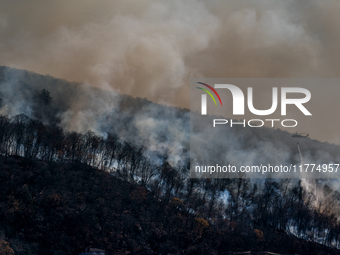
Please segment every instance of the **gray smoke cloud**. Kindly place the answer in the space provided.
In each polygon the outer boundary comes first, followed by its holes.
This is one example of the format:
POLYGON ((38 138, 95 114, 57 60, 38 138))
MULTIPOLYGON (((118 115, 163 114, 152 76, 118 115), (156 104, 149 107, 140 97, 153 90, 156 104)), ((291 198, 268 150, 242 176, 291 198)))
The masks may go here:
MULTIPOLYGON (((106 89, 113 88, 119 92, 136 96, 146 96, 155 101, 169 103, 182 93, 184 84, 194 70, 186 64, 185 58, 207 48, 212 37, 219 25, 219 19, 211 14, 203 2, 191 0, 184 1, 169 1, 77 1, 75 6, 67 1, 54 2, 38 1, 29 1, 20 5, 10 2, 1 3, 2 23, 1 35, 2 49, 0 54, 2 64, 34 71, 76 81, 85 82, 106 89)), ((184 101, 182 96, 177 102, 184 101)))
POLYGON ((184 107, 188 107, 189 79, 195 77, 283 77, 338 76, 337 72, 340 62, 337 52, 340 37, 337 27, 339 20, 338 12, 340 5, 337 1, 275 1, 223 1, 219 0, 207 1, 192 0, 186 1, 139 1, 135 0, 123 1, 95 0, 75 1, 53 1, 32 0, 28 1, 1 1, 0 6, 0 64, 51 75, 73 81, 86 82, 94 86, 136 96, 146 97, 155 102, 184 107))

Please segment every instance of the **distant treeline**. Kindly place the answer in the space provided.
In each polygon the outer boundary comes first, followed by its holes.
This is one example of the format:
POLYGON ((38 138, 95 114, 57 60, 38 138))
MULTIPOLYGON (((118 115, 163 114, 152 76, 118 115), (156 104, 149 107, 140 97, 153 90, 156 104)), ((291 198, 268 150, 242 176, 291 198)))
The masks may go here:
POLYGON ((0 151, 4 156, 13 155, 21 156, 28 159, 37 158, 46 161, 66 162, 77 161, 91 165, 91 166, 109 171, 117 171, 121 177, 133 181, 139 176, 138 180, 145 186, 154 175, 156 166, 151 164, 150 160, 144 155, 145 149, 142 147, 138 148, 126 142, 120 140, 118 137, 111 134, 105 139, 89 131, 85 134, 73 132, 65 134, 61 128, 56 125, 43 125, 40 121, 32 119, 23 114, 10 118, 7 116, 0 116, 0 151))

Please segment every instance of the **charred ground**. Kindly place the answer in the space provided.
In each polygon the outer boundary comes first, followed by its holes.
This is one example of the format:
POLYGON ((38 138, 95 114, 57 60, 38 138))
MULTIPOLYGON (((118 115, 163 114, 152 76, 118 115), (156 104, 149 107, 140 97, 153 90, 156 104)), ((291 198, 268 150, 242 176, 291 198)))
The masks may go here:
POLYGON ((140 185, 119 179, 108 173, 79 162, 67 163, 48 162, 35 159, 27 159, 16 156, 0 157, 1 170, 0 220, 0 229, 4 237, 17 254, 76 254, 88 247, 99 247, 105 249, 108 254, 126 254, 127 251, 134 254, 226 254, 230 251, 267 251, 296 254, 340 254, 338 250, 290 236, 283 231, 259 222, 251 224, 237 220, 233 221, 219 217, 211 219, 204 215, 191 212, 189 204, 192 200, 184 201, 174 197, 169 199, 140 185))

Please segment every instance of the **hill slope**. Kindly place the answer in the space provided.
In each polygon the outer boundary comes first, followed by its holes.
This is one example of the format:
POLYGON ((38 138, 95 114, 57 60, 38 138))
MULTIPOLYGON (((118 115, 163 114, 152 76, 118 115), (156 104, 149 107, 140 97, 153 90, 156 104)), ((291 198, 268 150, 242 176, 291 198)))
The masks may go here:
MULTIPOLYGON (((339 247, 340 235, 339 211, 340 206, 339 181, 335 180, 310 180, 268 179, 260 181, 245 179, 188 179, 190 143, 189 114, 187 110, 155 104, 145 99, 124 96, 112 91, 103 91, 84 84, 74 83, 7 67, 0 67, 0 113, 11 116, 0 116, 1 181, 0 226, 10 244, 18 251, 22 247, 40 254, 65 254, 76 253, 88 246, 104 248, 111 254, 130 250, 137 254, 163 254, 174 253, 183 254, 212 253, 224 254, 228 251, 243 250, 267 250, 285 253, 311 254, 336 253, 337 251, 284 234, 291 233, 305 239, 339 247), (117 173, 118 179, 110 175, 109 171, 117 173)), ((219 135, 219 146, 227 153, 229 161, 256 160, 272 161, 278 158, 294 164, 300 161, 296 145, 289 133, 278 129, 258 129, 229 129, 219 135)), ((339 146, 305 138, 302 152, 305 159, 339 162, 339 146)), ((207 157, 215 153, 208 150, 207 157)))
POLYGON ((0 229, 15 251, 24 250, 28 254, 76 254, 82 251, 87 247, 98 247, 106 250, 108 254, 124 254, 128 251, 135 254, 226 254, 230 251, 254 250, 261 251, 268 250, 274 252, 297 254, 340 254, 340 252, 315 243, 302 240, 269 227, 251 226, 239 223, 233 227, 224 219, 209 220, 190 213, 185 203, 176 198, 166 201, 156 193, 138 185, 121 180, 103 171, 98 170, 82 163, 59 163, 36 160, 29 160, 19 157, 0 157, 1 168, 0 173, 0 229))

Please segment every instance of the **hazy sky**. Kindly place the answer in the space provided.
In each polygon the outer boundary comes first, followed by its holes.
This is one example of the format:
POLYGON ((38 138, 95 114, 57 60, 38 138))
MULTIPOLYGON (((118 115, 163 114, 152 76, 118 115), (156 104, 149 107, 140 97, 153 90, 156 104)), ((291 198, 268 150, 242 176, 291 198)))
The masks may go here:
POLYGON ((190 78, 205 77, 216 78, 233 77, 237 78, 274 77, 339 77, 340 61, 339 47, 340 43, 340 1, 330 0, 321 1, 303 0, 295 1, 237 0, 233 1, 217 0, 202 1, 198 0, 142 0, 125 0, 119 1, 99 0, 1 0, 0 5, 0 64, 46 74, 73 81, 87 82, 95 86, 107 89, 113 88, 119 92, 147 98, 156 102, 185 107, 189 107, 189 92, 190 78))

